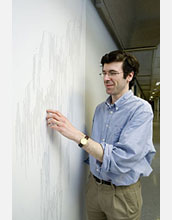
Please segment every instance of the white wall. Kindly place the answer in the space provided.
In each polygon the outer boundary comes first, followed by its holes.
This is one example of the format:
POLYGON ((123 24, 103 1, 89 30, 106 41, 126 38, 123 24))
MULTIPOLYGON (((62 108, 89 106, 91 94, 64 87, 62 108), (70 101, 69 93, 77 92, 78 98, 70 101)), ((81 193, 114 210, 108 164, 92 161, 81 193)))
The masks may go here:
POLYGON ((13 75, 12 79, 13 85, 13 132, 14 136, 13 141, 13 220, 79 220, 83 218, 84 198, 84 165, 83 160, 84 152, 77 145, 58 134, 46 126, 46 109, 52 108, 61 111, 79 130, 84 130, 85 102, 85 25, 85 1, 77 0, 72 1, 68 0, 29 0, 25 1, 19 0, 13 0, 13 75))
POLYGON ((98 15, 90 0, 28 0, 24 1, 20 0, 13 0, 13 58, 12 93, 13 119, 12 123, 13 131, 13 180, 12 184, 13 196, 13 220, 83 220, 86 218, 85 213, 84 190, 85 192, 86 165, 83 164, 85 153, 72 142, 46 127, 46 109, 50 108, 57 109, 67 116, 72 123, 79 129, 83 131, 86 129, 89 135, 91 131, 92 116, 94 112, 95 106, 106 98, 105 90, 102 81, 98 74, 101 70, 99 64, 101 56, 110 51, 116 48, 104 25, 98 15))
POLYGON ((107 94, 106 94, 103 82, 103 80, 99 75, 99 73, 103 70, 100 66, 101 57, 107 53, 113 50, 118 49, 108 32, 105 26, 97 13, 95 8, 91 2, 91 0, 88 0, 86 8, 87 8, 86 13, 86 88, 85 92, 86 100, 85 98, 86 116, 86 129, 88 134, 91 135, 92 120, 96 106, 107 98, 107 94))

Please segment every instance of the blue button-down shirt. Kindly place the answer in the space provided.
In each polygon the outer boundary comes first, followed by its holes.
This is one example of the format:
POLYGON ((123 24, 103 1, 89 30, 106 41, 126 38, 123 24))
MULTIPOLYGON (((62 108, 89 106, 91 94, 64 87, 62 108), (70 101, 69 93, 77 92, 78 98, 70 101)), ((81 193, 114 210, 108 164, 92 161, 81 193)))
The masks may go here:
POLYGON ((102 163, 94 158, 93 156, 89 155, 90 171, 91 169, 92 174, 101 179, 108 181, 110 181, 117 186, 122 185, 129 185, 135 183, 142 176, 148 176, 152 171, 151 162, 155 153, 155 149, 152 142, 152 127, 153 113, 150 104, 146 101, 138 97, 134 96, 132 91, 130 90, 122 96, 113 104, 111 104, 111 96, 104 102, 97 106, 94 116, 93 122, 92 133, 92 139, 101 144, 104 150, 103 162, 102 163))

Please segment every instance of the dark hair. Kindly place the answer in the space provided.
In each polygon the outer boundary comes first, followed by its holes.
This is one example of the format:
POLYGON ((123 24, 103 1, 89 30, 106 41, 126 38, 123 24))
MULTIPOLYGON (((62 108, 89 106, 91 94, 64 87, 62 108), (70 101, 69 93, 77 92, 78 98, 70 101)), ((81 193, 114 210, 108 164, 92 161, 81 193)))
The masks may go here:
POLYGON ((120 50, 116 50, 104 55, 101 60, 101 63, 103 67, 105 63, 118 62, 123 62, 123 66, 122 66, 124 74, 124 79, 133 71, 134 73, 133 78, 129 83, 129 89, 131 89, 135 82, 136 76, 138 74, 139 70, 139 63, 136 58, 132 55, 124 51, 120 50))

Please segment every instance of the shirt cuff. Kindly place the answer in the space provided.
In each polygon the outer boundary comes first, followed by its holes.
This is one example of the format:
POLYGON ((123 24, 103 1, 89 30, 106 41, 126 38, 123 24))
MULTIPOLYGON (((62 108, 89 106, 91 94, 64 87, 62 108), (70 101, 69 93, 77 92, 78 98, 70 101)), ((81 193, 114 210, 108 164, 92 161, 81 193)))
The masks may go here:
POLYGON ((103 162, 101 164, 101 170, 107 172, 111 171, 110 170, 110 163, 111 153, 113 149, 113 145, 109 145, 108 143, 108 148, 106 143, 101 143, 101 147, 102 146, 104 151, 103 162))

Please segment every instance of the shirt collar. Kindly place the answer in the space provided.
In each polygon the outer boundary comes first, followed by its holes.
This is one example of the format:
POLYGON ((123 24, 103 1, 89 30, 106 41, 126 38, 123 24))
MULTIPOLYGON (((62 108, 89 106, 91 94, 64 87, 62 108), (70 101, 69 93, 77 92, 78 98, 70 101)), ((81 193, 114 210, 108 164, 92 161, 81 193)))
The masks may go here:
POLYGON ((111 104, 111 100, 112 100, 111 96, 108 97, 105 103, 106 103, 106 105, 110 108, 114 106, 118 107, 122 106, 124 102, 132 96, 133 96, 133 94, 132 90, 127 91, 125 94, 124 94, 113 104, 111 104))

